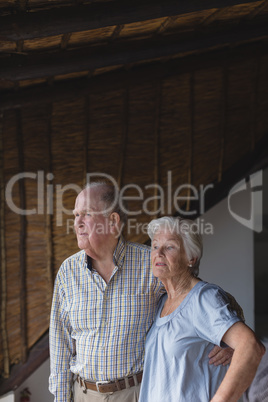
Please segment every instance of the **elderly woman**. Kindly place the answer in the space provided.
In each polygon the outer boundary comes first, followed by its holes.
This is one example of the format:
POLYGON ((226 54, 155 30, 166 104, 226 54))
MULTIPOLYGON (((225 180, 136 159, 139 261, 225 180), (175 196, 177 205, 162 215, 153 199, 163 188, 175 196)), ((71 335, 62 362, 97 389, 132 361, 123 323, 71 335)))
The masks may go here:
POLYGON ((154 275, 160 279, 164 285, 167 292, 160 301, 155 321, 148 334, 146 341, 144 370, 139 402, 209 402, 228 402, 237 401, 250 384, 253 379, 265 348, 257 339, 253 331, 247 327, 230 307, 228 298, 221 288, 203 281, 197 277, 199 264, 202 254, 202 239, 193 221, 178 218, 164 217, 153 221, 149 224, 148 232, 152 242, 151 260, 154 275), (215 344, 220 346, 227 345, 235 349, 230 367, 209 365, 207 361, 209 353, 215 344))

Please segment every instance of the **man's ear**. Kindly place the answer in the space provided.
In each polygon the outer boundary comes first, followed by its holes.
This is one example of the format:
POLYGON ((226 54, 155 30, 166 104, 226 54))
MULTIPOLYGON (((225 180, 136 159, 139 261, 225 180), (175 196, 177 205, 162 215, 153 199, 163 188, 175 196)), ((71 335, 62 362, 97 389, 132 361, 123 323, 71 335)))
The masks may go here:
POLYGON ((109 223, 111 227, 118 227, 120 223, 120 217, 118 213, 117 212, 113 212, 113 214, 112 212, 109 218, 109 223))

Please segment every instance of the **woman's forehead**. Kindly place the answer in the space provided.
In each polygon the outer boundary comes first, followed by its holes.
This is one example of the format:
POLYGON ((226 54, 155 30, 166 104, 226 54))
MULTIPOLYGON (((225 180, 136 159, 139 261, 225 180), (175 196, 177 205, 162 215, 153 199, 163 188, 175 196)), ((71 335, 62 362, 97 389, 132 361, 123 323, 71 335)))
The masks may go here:
POLYGON ((180 237, 176 232, 163 228, 159 228, 154 234, 153 241, 164 240, 166 240, 180 242, 180 237))

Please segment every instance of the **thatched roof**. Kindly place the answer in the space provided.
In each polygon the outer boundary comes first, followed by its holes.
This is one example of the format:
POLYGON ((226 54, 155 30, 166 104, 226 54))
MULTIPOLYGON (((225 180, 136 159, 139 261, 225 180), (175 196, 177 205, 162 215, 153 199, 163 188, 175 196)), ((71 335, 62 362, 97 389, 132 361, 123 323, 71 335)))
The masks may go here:
MULTIPOLYGON (((171 1, 133 1, 129 3, 118 1, 79 1, 0 0, 0 98, 1 262, 1 325, 0 370, 2 374, 1 393, 13 387, 20 380, 12 378, 11 368, 29 362, 29 352, 38 346, 48 328, 51 298, 54 278, 62 261, 78 249, 70 227, 71 216, 59 213, 61 196, 60 190, 72 182, 81 188, 85 182, 87 173, 109 173, 122 187, 133 182, 142 189, 147 199, 157 194, 156 187, 144 188, 149 184, 159 184, 167 193, 171 173, 173 190, 185 183, 190 183, 197 188, 213 183, 215 191, 207 199, 207 208, 226 195, 230 187, 242 177, 267 164, 268 100, 268 1, 171 1), (39 194, 39 213, 20 215, 10 208, 5 195, 6 185, 20 172, 29 172, 33 175, 17 181, 13 186, 12 199, 16 207, 29 210, 37 208, 37 199, 39 194), (43 180, 43 186, 37 194, 37 179, 43 180)), ((71 211, 76 194, 74 190, 66 190, 62 196, 64 208, 71 211)), ((128 235, 133 241, 146 242, 147 235, 133 228, 128 235)), ((138 223, 146 223, 152 218, 143 212, 138 217, 138 223)), ((168 206, 165 198, 164 213, 176 213, 176 208, 168 206)), ((134 210, 142 209, 142 201, 137 201, 129 206, 134 210)), ((151 203, 149 209, 157 211, 160 205, 151 203)), ((191 203, 181 204, 181 208, 191 210, 191 203)), ((137 195, 133 189, 128 194, 137 195)))

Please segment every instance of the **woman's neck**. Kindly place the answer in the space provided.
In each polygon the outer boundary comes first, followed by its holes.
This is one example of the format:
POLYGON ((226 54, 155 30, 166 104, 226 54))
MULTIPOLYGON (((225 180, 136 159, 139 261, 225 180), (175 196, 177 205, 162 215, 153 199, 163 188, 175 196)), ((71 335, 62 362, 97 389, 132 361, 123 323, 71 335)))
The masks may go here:
POLYGON ((199 281, 199 279, 192 276, 182 279, 179 281, 172 281, 166 280, 165 287, 167 291, 168 297, 166 300, 162 310, 160 314, 160 318, 166 316, 172 313, 182 302, 187 295, 191 290, 199 281))
POLYGON ((195 285, 199 280, 195 277, 190 274, 181 277, 171 278, 172 279, 167 279, 163 282, 167 292, 169 300, 170 299, 174 299, 184 294, 187 294, 195 285))

